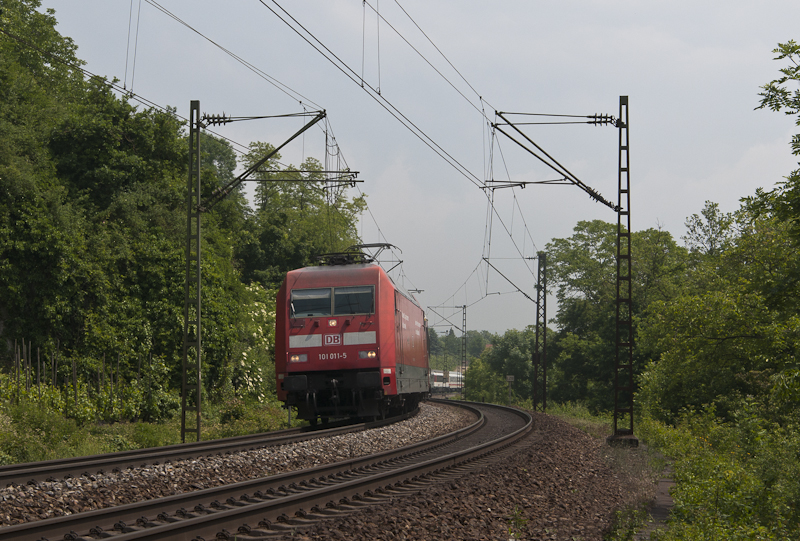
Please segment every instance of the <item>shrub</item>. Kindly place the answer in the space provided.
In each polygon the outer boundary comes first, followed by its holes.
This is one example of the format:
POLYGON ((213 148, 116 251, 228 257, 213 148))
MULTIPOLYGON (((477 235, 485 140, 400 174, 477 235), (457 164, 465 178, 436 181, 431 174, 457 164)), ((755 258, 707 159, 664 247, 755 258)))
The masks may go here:
POLYGON ((145 448, 156 447, 174 444, 180 442, 179 433, 170 426, 164 424, 138 422, 133 425, 132 438, 138 448, 145 448))
POLYGON ((800 487, 796 481, 800 476, 799 437, 796 428, 783 428, 771 425, 754 414, 746 404, 732 413, 736 421, 721 422, 712 408, 702 412, 688 411, 683 413, 678 424, 674 427, 649 419, 639 422, 639 434, 651 445, 657 447, 674 459, 676 487, 673 492, 675 503, 670 531, 659 535, 660 540, 697 539, 800 539, 800 511, 796 503, 800 498, 800 487))

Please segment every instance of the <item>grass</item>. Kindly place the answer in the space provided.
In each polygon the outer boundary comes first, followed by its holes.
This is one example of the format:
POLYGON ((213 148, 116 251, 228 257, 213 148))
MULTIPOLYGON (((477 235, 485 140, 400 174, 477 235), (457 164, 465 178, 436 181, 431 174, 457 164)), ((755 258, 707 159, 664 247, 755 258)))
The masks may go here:
MULTIPOLYGON (((162 446, 180 443, 180 417, 176 416, 162 423, 129 422, 80 424, 55 412, 39 402, 23 400, 17 404, 10 402, 0 404, 0 465, 100 454, 129 450, 162 446)), ((202 440, 213 439, 271 431, 288 427, 286 412, 276 403, 264 404, 239 402, 232 409, 231 404, 205 404, 202 428, 202 440)))

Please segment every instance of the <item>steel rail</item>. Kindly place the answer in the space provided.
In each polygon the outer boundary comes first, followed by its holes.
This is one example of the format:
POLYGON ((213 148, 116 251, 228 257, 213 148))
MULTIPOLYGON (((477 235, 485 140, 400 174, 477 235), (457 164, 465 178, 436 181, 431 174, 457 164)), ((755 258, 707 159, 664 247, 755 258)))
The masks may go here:
MULTIPOLYGON (((444 447, 459 442, 471 435, 475 438, 486 425, 486 417, 476 409, 479 420, 464 429, 429 441, 382 453, 313 468, 170 497, 8 527, 0 529, 0 538, 11 540, 36 539, 59 539, 66 534, 72 539, 91 539, 73 532, 94 530, 103 536, 121 540, 146 539, 198 539, 204 536, 216 536, 223 528, 240 526, 249 521, 275 521, 301 509, 318 509, 341 497, 347 498, 471 460, 511 444, 528 433, 532 427, 532 419, 527 413, 510 409, 523 420, 524 426, 503 437, 454 451, 444 447), (430 449, 449 451, 442 456, 430 458, 430 449), (178 507, 177 517, 162 511, 178 507), (158 522, 142 517, 159 513, 158 522), (127 527, 127 521, 138 523, 137 529, 127 527), (227 505, 218 504, 227 500, 227 505)), ((482 408, 493 407, 481 403, 482 408)))
POLYGON ((328 424, 321 427, 303 427, 250 435, 126 451, 114 453, 51 460, 47 461, 0 466, 0 487, 4 486, 81 476, 86 473, 96 473, 146 465, 193 458, 203 455, 242 451, 261 447, 274 446, 376 428, 406 419, 415 414, 416 410, 412 413, 383 420, 356 424, 340 422, 328 424))

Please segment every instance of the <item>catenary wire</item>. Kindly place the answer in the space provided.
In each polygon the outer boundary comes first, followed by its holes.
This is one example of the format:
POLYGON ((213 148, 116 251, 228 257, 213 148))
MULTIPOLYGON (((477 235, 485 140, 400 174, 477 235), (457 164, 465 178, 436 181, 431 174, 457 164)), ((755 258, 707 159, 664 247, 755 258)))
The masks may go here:
POLYGON ((130 0, 129 18, 129 22, 127 36, 126 50, 125 69, 123 83, 123 88, 126 88, 127 84, 128 64, 130 53, 130 38, 132 22, 133 0, 130 0))
POLYGON ((136 31, 134 43, 134 50, 132 71, 131 78, 131 91, 133 90, 134 86, 136 66, 137 57, 138 49, 138 41, 140 25, 141 17, 141 0, 139 2, 137 13, 136 31))
POLYGON ((160 4, 154 0, 144 0, 149 4, 207 41, 260 77, 295 101, 304 102, 308 103, 319 109, 323 109, 323 107, 313 101, 265 72, 254 65, 210 38, 189 24, 160 4))
MULTIPOLYGON (((364 1, 365 5, 370 7, 374 11, 378 17, 386 23, 405 43, 419 56, 443 79, 463 98, 468 102, 470 106, 474 108, 479 114, 485 115, 485 113, 477 106, 462 92, 437 68, 412 44, 408 40, 405 36, 396 29, 385 17, 380 14, 376 8, 375 8, 365 0, 364 1)), ((471 84, 469 88, 472 88, 471 84)), ((400 6, 402 11, 402 6, 400 6)), ((421 33, 423 31, 420 29, 421 33)), ((467 82, 468 86, 470 84, 467 82)), ((446 58, 445 56, 445 60, 447 60, 446 58)), ((413 23, 413 18, 412 21, 413 23)), ((438 47, 437 50, 438 52, 438 47)), ((462 78, 463 80, 463 75, 462 78)), ((405 14, 405 10, 404 11, 405 14)), ((440 52, 441 55, 441 51, 440 52)))
MULTIPOLYGON (((140 95, 88 70, 80 65, 69 61, 49 51, 44 50, 24 39, 11 33, 0 27, 0 33, 58 62, 82 73, 86 76, 101 82, 106 86, 122 95, 147 107, 157 109, 187 123, 189 119, 179 114, 172 108, 154 102, 140 95)), ((246 154, 249 150, 249 146, 205 127, 205 131, 231 144, 232 150, 242 155, 246 154)), ((332 133, 332 128, 327 116, 326 121, 332 133)), ((276 162, 279 166, 288 167, 284 163, 276 162)), ((283 116, 295 116, 293 115, 279 115, 283 116)))
MULTIPOLYGON (((154 106, 158 108, 163 110, 170 111, 175 116, 184 120, 186 120, 185 118, 180 115, 175 114, 175 112, 171 110, 167 109, 164 108, 155 103, 145 99, 140 96, 136 95, 135 95, 131 92, 126 92, 126 90, 123 86, 123 89, 115 88, 117 90, 122 92, 126 94, 133 99, 140 102, 141 103, 146 104, 144 105, 154 106)), ((220 46, 208 38, 206 37, 201 33, 197 31, 196 30, 179 19, 175 19, 177 20, 189 28, 203 37, 212 43, 219 48, 227 53, 238 61, 239 61, 246 65, 251 69, 252 69, 255 67, 248 63, 247 63, 232 53, 226 49, 220 46)), ((244 147, 244 145, 241 145, 241 144, 234 141, 229 138, 222 136, 219 134, 214 134, 221 138, 240 146, 244 147)), ((513 241, 513 237, 508 230, 508 229, 505 225, 502 221, 499 214, 496 209, 493 208, 493 213, 497 213, 498 214, 498 219, 500 219, 501 223, 503 223, 504 227, 509 235, 512 239, 513 241)), ((164 9, 160 6, 159 6, 154 2, 151 0, 147 0, 148 2, 149 3, 155 7, 156 7, 164 11, 164 9)), ((293 96, 276 85, 271 81, 270 82, 268 78, 268 82, 269 82, 278 88, 285 93, 291 97, 293 97, 293 96)), ((313 103, 311 104, 315 103, 304 97, 298 93, 294 93, 304 98, 309 103, 313 103)), ((82 70, 84 71, 89 75, 94 76, 92 77, 97 77, 96 75, 92 74, 86 70, 82 70)), ((422 134, 426 137, 428 136, 422 132, 422 134)), ((172 16, 172 15, 165 11, 168 15, 172 16)), ((463 76, 459 73, 459 76, 461 76, 463 80, 463 76)), ((451 64, 448 59, 448 63, 452 66, 452 64, 451 64)), ((111 86, 116 87, 116 85, 108 85, 111 86)), ((474 92, 474 87, 473 89, 471 85, 469 85, 473 90, 474 92)), ((378 15, 382 18, 383 18, 379 13, 378 15)), ((214 133, 214 132, 209 130, 211 132, 209 133, 214 133)), ((137 28, 137 34, 138 32, 138 26, 137 28)), ((260 72, 264 75, 267 75, 262 73, 264 72, 260 72)), ((465 80, 466 83, 469 84, 469 83, 465 80)), ((519 249, 517 246, 517 250, 519 251, 519 249)), ((400 6, 401 8, 402 10, 402 6, 400 6)), ((426 38, 428 37, 426 34, 426 38)), ((439 50, 437 46, 437 50, 439 50)), ((441 51, 439 51, 440 53, 441 55, 441 51)), ((382 235, 383 235, 382 231, 381 234, 382 235)), ((483 98, 480 99, 483 101, 485 101, 481 99, 483 98)), ((403 10, 404 12, 406 11, 404 10, 403 10)), ((269 77, 268 74, 267 77, 269 77)), ((415 128, 417 127, 415 126, 414 126, 415 128)), ((522 252, 521 255, 523 255, 522 252)), ((372 8, 371 5, 370 7, 372 8)), ((256 69, 258 72, 257 68, 256 69)), ((373 218, 374 220, 374 215, 373 218)), ((532 236, 531 239, 532 241, 532 236)), ((430 39, 429 37, 428 39, 430 39)), ((282 84, 281 82, 280 84, 282 84)), ((287 86, 286 88, 288 88, 287 86)), ((291 90, 290 88, 289 90, 291 90)), ((293 90, 292 92, 294 92, 293 90)), ((393 105, 392 107, 394 107, 393 105)), ((436 146, 438 146, 437 144, 436 146)), ((441 148, 440 146, 439 148, 441 148)), ((277 6, 277 3, 276 4, 277 6)), ((412 20, 413 22, 413 19, 412 20)), ((424 35, 424 32, 423 33, 424 35)), ((435 47, 435 44, 434 45, 435 47)), ((446 60, 446 57, 445 58, 446 60)), ((135 60, 134 61, 135 63, 135 60)), ((463 94, 462 95, 463 97, 463 94)), ((413 123, 412 124, 413 126, 413 123)), ((419 135, 418 136, 419 138, 419 135)), ((448 155, 449 157, 449 154, 448 155)))
MULTIPOLYGON (((286 95, 294 101, 298 101, 302 107, 307 103, 312 105, 318 109, 324 109, 323 107, 304 95, 271 76, 253 64, 221 45, 190 25, 185 21, 154 0, 145 0, 151 5, 161 12, 201 37, 219 49, 252 72, 286 95)), ((317 126, 318 129, 324 130, 323 126, 317 126)), ((280 162, 276 162, 280 165, 285 165, 280 162)), ((246 149, 244 145, 239 145, 246 149)))
MULTIPOLYGON (((457 161, 458 167, 451 161, 445 158, 437 149, 445 153, 451 160, 455 160, 436 143, 404 115, 390 102, 381 96, 379 90, 374 88, 361 78, 344 62, 275 0, 271 2, 308 35, 306 36, 262 0, 258 1, 268 9, 344 74, 363 89, 373 91, 368 93, 373 99, 379 103, 408 129, 424 142, 451 165, 478 187, 482 187, 476 182, 477 178, 457 161), (396 112, 411 125, 414 129, 400 119, 394 112, 396 112), (434 149, 428 141, 437 147, 434 149), (319 46, 312 43, 312 38, 319 46), (381 101, 385 102, 387 106, 382 105, 381 101)), ((497 217, 520 255, 524 259, 524 254, 519 248, 496 208, 492 205, 493 214, 497 214, 497 217)), ((370 8, 377 12, 370 4, 370 8)))
POLYGON ((258 0, 262 5, 276 16, 353 82, 366 91, 369 96, 394 117, 425 144, 468 180, 477 187, 482 187, 482 181, 473 173, 450 154, 423 130, 419 127, 373 87, 361 78, 349 65, 344 62, 275 0, 270 1, 298 27, 294 26, 263 0, 258 0))
MULTIPOLYGON (((395 0, 395 2, 401 10, 425 37, 443 58, 479 98, 481 102, 487 103, 490 107, 494 108, 489 102, 485 100, 461 73, 450 61, 439 48, 431 39, 427 34, 416 22, 405 9, 400 4, 398 0, 395 0)), ((481 113, 485 118, 485 111, 481 113)))

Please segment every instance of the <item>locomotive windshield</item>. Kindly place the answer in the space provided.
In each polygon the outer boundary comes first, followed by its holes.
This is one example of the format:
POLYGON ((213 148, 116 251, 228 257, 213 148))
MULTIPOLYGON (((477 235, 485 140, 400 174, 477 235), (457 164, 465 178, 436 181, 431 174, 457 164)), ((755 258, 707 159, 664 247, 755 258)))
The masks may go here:
POLYGON ((374 313, 374 286, 358 286, 356 287, 340 287, 334 288, 334 315, 346 315, 374 313))
POLYGON ((345 287, 291 290, 291 309, 292 317, 315 317, 337 315, 369 314, 374 313, 374 286, 353 286, 345 287))
POLYGON ((331 288, 316 289, 292 290, 291 295, 291 304, 292 312, 294 317, 306 317, 327 316, 331 315, 331 288))

